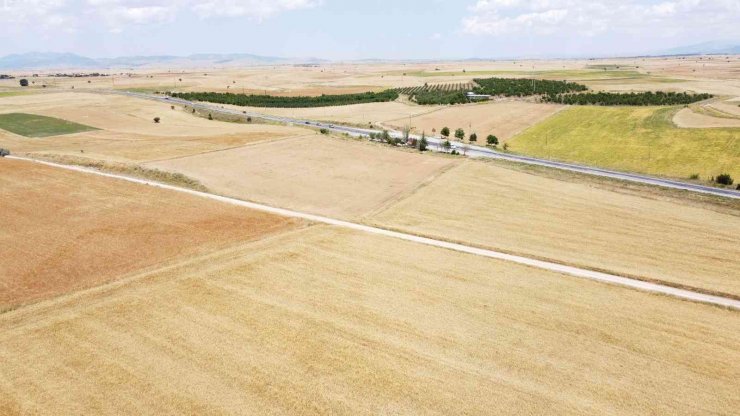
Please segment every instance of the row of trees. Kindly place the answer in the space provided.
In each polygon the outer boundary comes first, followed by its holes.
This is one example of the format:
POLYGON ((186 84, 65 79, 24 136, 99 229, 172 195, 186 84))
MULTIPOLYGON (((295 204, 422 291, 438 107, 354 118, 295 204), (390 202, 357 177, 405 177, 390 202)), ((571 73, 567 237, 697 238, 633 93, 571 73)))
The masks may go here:
POLYGON ((370 133, 369 136, 370 140, 390 144, 388 145, 398 146, 403 145, 417 149, 422 152, 426 151, 428 147, 428 141, 424 132, 420 139, 413 138, 409 137, 409 132, 406 130, 403 138, 392 137, 387 129, 381 132, 375 133, 370 133))
MULTIPOLYGON (((487 145, 493 146, 497 146, 499 144, 499 140, 494 134, 489 134, 486 139, 487 145)), ((465 131, 461 128, 455 129, 454 137, 460 140, 464 140, 465 136, 465 131)), ((449 139, 450 133, 450 129, 447 127, 443 127, 440 132, 441 136, 447 140, 449 139)), ((478 138, 477 133, 472 133, 469 137, 469 141, 472 143, 476 143, 478 138)))
POLYGON ((519 97, 537 95, 551 95, 572 92, 580 92, 588 89, 585 85, 564 81, 539 80, 531 79, 491 78, 473 80, 480 86, 473 90, 478 94, 484 94, 498 96, 515 96, 519 97))
POLYGON ((693 94, 670 92, 660 92, 618 93, 610 93, 606 92, 573 94, 554 94, 544 97, 545 101, 549 102, 572 105, 578 105, 637 106, 662 105, 683 105, 705 100, 714 97, 710 94, 693 94))
POLYGON ((215 103, 243 106, 286 108, 318 107, 347 105, 365 103, 394 101, 398 98, 398 92, 393 90, 387 90, 380 92, 370 92, 351 94, 325 95, 310 97, 306 96, 292 97, 287 97, 264 95, 252 95, 210 92, 170 92, 170 96, 191 101, 203 101, 215 103))

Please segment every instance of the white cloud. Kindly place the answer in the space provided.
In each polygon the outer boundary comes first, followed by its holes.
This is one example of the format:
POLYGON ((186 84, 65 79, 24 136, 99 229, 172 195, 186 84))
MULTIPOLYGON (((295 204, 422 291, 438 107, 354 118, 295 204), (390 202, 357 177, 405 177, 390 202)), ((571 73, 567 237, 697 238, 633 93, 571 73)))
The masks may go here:
POLYGON ((704 30, 711 25, 718 35, 740 35, 740 0, 670 0, 657 3, 651 1, 625 0, 618 2, 610 0, 479 0, 468 8, 470 15, 462 19, 462 30, 466 33, 480 35, 495 35, 528 33, 537 34, 562 33, 589 36, 607 32, 654 35, 673 34, 688 30, 704 30))
POLYGON ((0 24, 17 28, 28 26, 42 27, 47 26, 57 28, 62 26, 71 31, 76 25, 91 22, 102 21, 112 32, 120 32, 131 26, 156 24, 175 20, 180 12, 191 11, 201 18, 220 17, 245 17, 260 21, 284 12, 320 6, 324 0, 0 0, 0 24))
POLYGON ((261 20, 283 12, 316 7, 322 4, 322 0, 274 0, 270 1, 260 0, 204 0, 193 4, 192 9, 202 17, 225 16, 243 16, 261 20))

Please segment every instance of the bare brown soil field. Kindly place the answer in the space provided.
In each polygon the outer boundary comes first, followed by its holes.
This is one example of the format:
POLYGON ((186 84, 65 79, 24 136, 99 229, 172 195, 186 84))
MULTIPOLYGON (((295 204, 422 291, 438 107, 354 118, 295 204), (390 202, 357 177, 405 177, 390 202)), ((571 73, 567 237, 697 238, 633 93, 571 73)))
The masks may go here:
POLYGON ((28 162, 0 159, 0 211, 3 215, 0 238, 0 311, 22 304, 49 298, 110 281, 130 273, 174 259, 221 248, 233 242, 251 240, 290 227, 293 221, 226 205, 220 205, 197 198, 115 180, 62 170, 28 162))
POLYGON ((371 222, 415 233, 419 233, 577 265, 740 296, 740 216, 683 204, 676 200, 662 200, 655 196, 628 195, 580 183, 572 183, 512 170, 481 162, 468 162, 450 170, 430 184, 376 216, 371 222))
MULTIPOLYGON (((740 128, 740 118, 736 119, 723 117, 716 117, 709 115, 695 112, 690 108, 684 108, 677 112, 672 121, 679 127, 686 128, 716 128, 721 127, 740 128)), ((740 130, 738 134, 740 137, 740 130)))
POLYGON ((334 138, 316 134, 311 136, 265 143, 241 148, 146 164, 146 166, 184 174, 199 181, 214 192, 276 206, 343 218, 366 215, 412 191, 418 186, 453 164, 454 160, 400 151, 395 151, 362 141, 334 138))
POLYGON ((500 102, 447 107, 410 118, 397 118, 384 124, 400 129, 407 125, 411 126, 415 132, 420 133, 425 132, 429 135, 435 129, 438 135, 443 127, 449 127, 452 132, 457 128, 463 128, 466 133, 466 140, 471 133, 477 133, 479 144, 485 144, 486 136, 494 133, 501 141, 512 137, 523 130, 545 119, 565 107, 564 106, 547 104, 539 104, 517 101, 500 102))
POLYGON ((0 131, 0 145, 16 153, 54 153, 64 155, 73 155, 118 162, 135 162, 166 159, 241 146, 253 143, 303 135, 308 132, 304 129, 278 125, 226 123, 194 116, 178 107, 174 111, 167 104, 121 96, 78 93, 48 93, 0 98, 0 112, 22 111, 84 123, 100 129, 95 131, 41 139, 31 139, 0 131), (153 117, 161 117, 161 123, 153 123, 153 117))
POLYGON ((398 414, 732 414, 740 405, 736 392, 740 375, 740 316, 734 312, 572 278, 511 264, 377 236, 318 226, 184 261, 176 266, 54 302, 0 315, 0 413, 12 415, 21 413, 110 414, 398 414))

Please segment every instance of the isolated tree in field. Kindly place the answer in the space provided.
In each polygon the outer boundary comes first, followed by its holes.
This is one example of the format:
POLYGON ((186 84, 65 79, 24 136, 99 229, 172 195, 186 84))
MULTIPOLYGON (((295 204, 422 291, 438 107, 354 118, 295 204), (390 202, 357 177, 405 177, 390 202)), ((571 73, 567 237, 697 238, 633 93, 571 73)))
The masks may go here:
POLYGON ((469 140, 471 142, 477 142, 477 135, 478 134, 474 133, 470 135, 469 140))
POLYGON ((441 135, 446 138, 448 138, 450 134, 450 129, 447 127, 443 127, 441 131, 441 135))
POLYGON ((426 151, 428 146, 428 142, 426 138, 425 134, 423 131, 422 136, 418 143, 418 149, 422 152, 426 151))
POLYGON ((160 123, 160 117, 154 117, 153 121, 155 122, 153 123, 160 123))
POLYGON ((458 128, 455 132, 455 137, 460 140, 463 140, 465 136, 465 133, 463 129, 462 128, 458 128))
POLYGON ((500 143, 499 142, 498 138, 494 135, 490 134, 492 135, 488 135, 487 140, 487 144, 492 146, 496 146, 500 143))
POLYGON ((26 87, 30 84, 29 83, 27 79, 21 79, 20 82, 20 86, 22 87, 26 87))

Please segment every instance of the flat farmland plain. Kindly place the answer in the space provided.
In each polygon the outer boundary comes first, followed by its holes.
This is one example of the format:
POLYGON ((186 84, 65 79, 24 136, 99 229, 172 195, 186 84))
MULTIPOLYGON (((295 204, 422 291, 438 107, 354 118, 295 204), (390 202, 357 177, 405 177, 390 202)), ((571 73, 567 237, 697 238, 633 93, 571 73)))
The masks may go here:
POLYGON ((325 226, 317 226, 187 259, 167 269, 139 275, 123 285, 110 286, 58 301, 0 315, 0 413, 127 414, 477 414, 733 414, 740 404, 736 393, 740 376, 740 319, 735 312, 577 279, 508 263, 325 226))
POLYGON ((177 106, 172 110, 168 104, 122 96, 84 93, 46 93, 0 98, 0 113, 20 111, 63 119, 95 127, 95 131, 38 139, 31 139, 0 131, 0 146, 11 149, 13 153, 48 153, 60 155, 70 155, 114 162, 138 162, 173 158, 306 134, 308 130, 285 126, 258 124, 243 124, 224 122, 197 117, 177 106), (160 117, 160 123, 154 123, 154 117, 160 117))
POLYGON ((0 159, 0 209, 3 225, 0 230, 0 311, 111 281, 131 273, 178 258, 218 249, 235 242, 251 240, 291 227, 294 221, 224 205, 214 204, 198 198, 106 178, 58 169, 30 162, 0 159))
POLYGON ((565 181, 513 170, 482 162, 467 162, 446 172, 433 182, 375 216, 371 223, 417 233, 587 267, 739 296, 740 291, 740 216, 737 211, 719 212, 697 206, 688 206, 678 200, 663 200, 653 195, 631 195, 582 183, 565 181))
POLYGON ((404 102, 394 101, 395 102, 371 103, 340 106, 305 108, 277 108, 245 107, 230 105, 224 106, 232 109, 280 116, 347 124, 361 125, 367 128, 370 123, 375 124, 395 119, 413 117, 444 108, 440 106, 421 106, 404 102))
POLYGON ((411 192, 419 185, 431 179, 456 162, 455 160, 387 149, 383 146, 352 139, 341 139, 315 134, 310 136, 259 144, 241 148, 146 164, 144 166, 180 173, 197 180, 214 192, 276 206, 335 217, 350 218, 366 215, 411 192))

